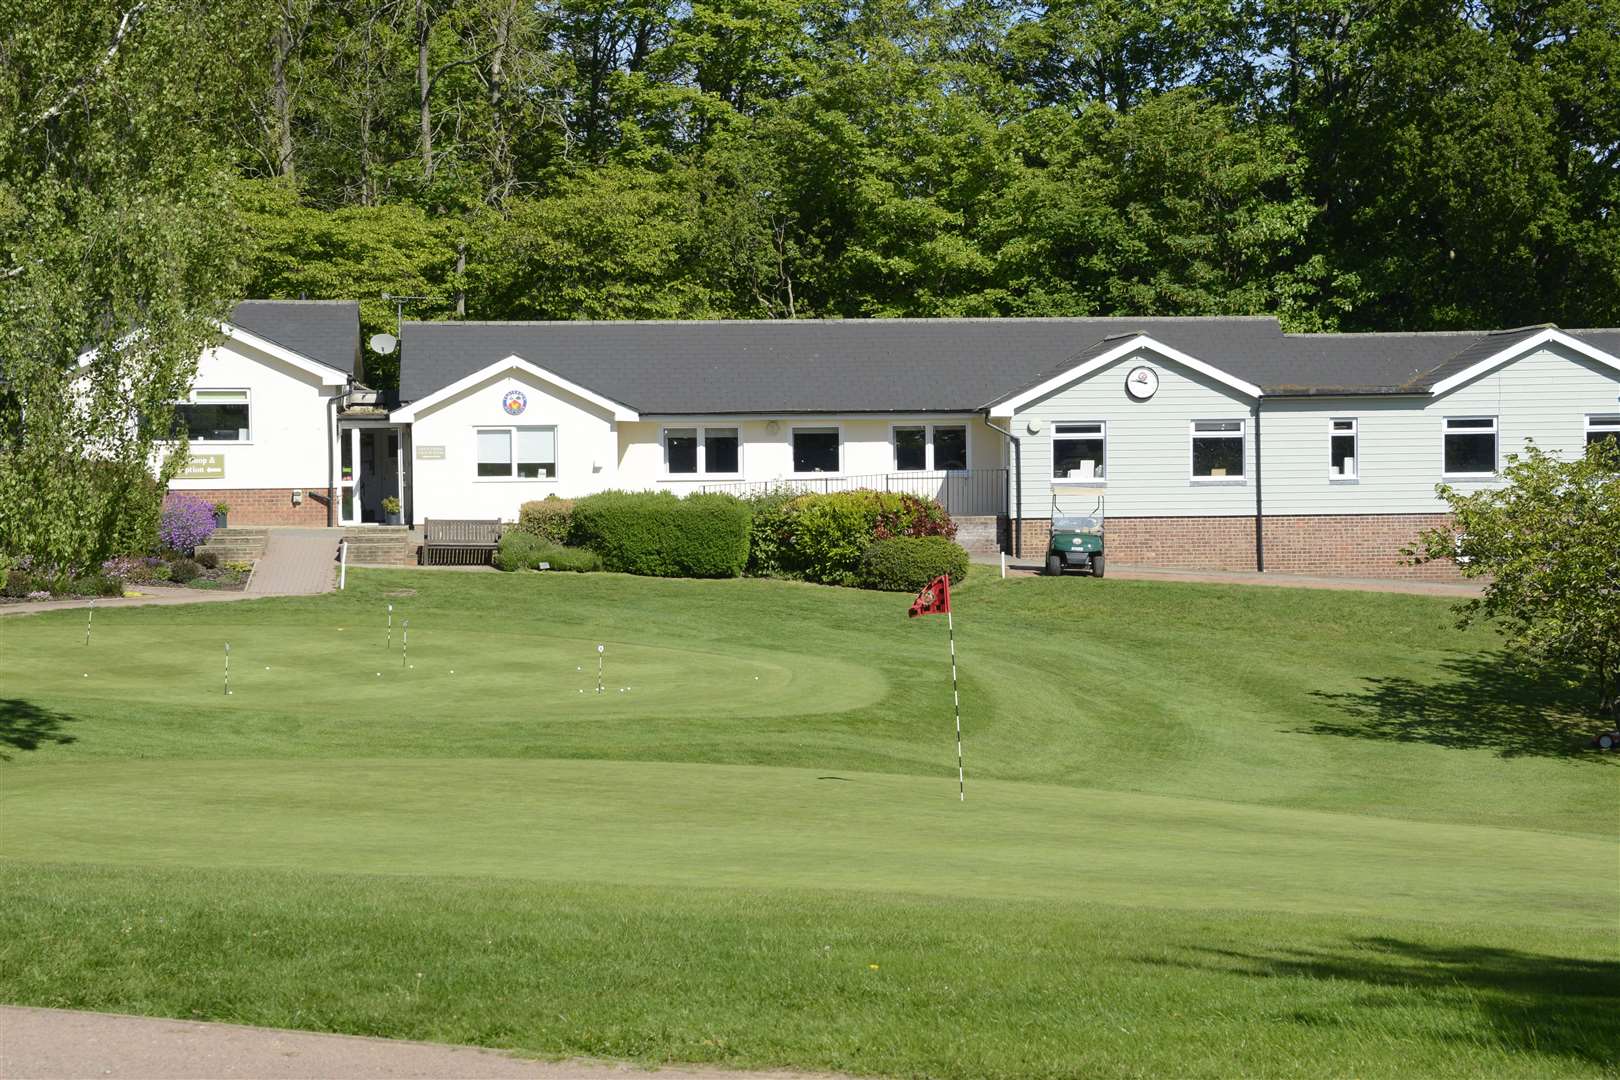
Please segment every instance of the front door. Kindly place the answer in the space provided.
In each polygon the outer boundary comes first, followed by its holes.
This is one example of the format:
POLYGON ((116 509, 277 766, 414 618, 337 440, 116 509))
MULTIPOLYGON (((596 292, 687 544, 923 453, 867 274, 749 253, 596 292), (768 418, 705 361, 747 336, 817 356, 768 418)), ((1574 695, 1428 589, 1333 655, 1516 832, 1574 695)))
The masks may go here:
POLYGON ((358 524, 360 520, 359 489, 360 463, 360 428, 350 427, 339 431, 340 457, 339 486, 339 523, 346 526, 358 524))

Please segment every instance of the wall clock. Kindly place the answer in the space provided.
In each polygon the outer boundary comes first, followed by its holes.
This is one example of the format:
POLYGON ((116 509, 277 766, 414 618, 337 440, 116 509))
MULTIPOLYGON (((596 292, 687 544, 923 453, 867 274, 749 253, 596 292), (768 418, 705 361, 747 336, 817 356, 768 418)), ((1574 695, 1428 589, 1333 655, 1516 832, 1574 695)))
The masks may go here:
POLYGON ((1137 400, 1147 401, 1156 393, 1159 383, 1159 377, 1153 368, 1146 366, 1137 366, 1129 372, 1126 379, 1126 390, 1130 397, 1137 400))

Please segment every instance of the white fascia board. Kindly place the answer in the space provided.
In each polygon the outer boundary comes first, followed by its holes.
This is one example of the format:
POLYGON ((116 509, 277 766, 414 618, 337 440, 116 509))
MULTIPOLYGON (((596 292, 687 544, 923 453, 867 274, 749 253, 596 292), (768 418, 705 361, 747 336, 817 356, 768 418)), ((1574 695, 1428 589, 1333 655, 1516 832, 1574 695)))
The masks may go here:
POLYGON ((428 410, 442 402, 508 372, 522 372, 539 381, 547 383, 593 404, 607 412, 618 422, 639 420, 639 414, 628 406, 605 397, 525 360, 515 354, 506 357, 390 414, 390 419, 395 422, 414 422, 422 411, 428 410))
POLYGON ((1028 404, 1077 381, 1133 352, 1144 349, 1149 350, 1179 365, 1204 375, 1250 398, 1259 398, 1262 394, 1261 388, 1238 378, 1190 355, 1160 342, 1145 334, 1136 334, 1105 352, 1015 395, 990 404, 987 409, 990 416, 998 418, 1011 418, 1017 410, 1028 404))
POLYGON ((1607 367, 1620 371, 1620 358, 1586 343, 1555 328, 1549 328, 1522 340, 1496 353, 1463 371, 1450 376, 1433 385, 1428 393, 1437 397, 1545 345, 1556 343, 1607 367))
POLYGON ((270 340, 226 322, 221 322, 220 329, 226 339, 238 341, 319 378, 322 386, 346 386, 351 375, 336 368, 298 353, 270 340))

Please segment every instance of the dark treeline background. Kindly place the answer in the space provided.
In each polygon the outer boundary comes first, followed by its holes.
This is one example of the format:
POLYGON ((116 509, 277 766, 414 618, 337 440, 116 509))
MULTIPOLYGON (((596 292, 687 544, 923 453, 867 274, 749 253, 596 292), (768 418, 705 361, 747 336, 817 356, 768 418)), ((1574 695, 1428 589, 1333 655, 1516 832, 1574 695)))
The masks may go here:
POLYGON ((393 328, 381 291, 434 296, 407 309, 415 317, 452 317, 459 294, 468 318, 644 318, 1275 313, 1292 329, 1381 330, 1620 322, 1620 0, 1060 0, 1049 5, 998 0, 721 0, 711 3, 630 0, 278 0, 243 4, 230 82, 221 88, 239 208, 252 239, 251 295, 362 298, 368 329, 393 328))

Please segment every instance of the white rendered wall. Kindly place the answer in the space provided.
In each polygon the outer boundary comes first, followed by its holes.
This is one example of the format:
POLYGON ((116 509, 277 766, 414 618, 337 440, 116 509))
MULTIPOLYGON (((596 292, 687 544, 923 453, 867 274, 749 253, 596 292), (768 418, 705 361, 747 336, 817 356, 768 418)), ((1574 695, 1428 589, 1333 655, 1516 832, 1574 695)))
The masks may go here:
POLYGON ((419 414, 409 429, 412 456, 406 465, 410 476, 412 520, 419 523, 429 518, 463 518, 516 520, 522 503, 552 495, 571 498, 622 485, 617 483, 618 438, 609 414, 590 402, 522 373, 505 372, 419 414), (556 427, 557 478, 553 479, 490 478, 477 476, 476 431, 482 427, 545 427, 556 427), (502 403, 507 391, 520 390, 528 400, 524 412, 516 417, 505 413, 502 403), (422 456, 425 448, 443 447, 443 459, 422 456))
POLYGON ((331 445, 329 432, 331 400, 343 387, 320 385, 319 377, 266 355, 240 341, 229 341, 202 353, 194 390, 247 389, 250 396, 250 440, 243 442, 191 442, 192 454, 223 455, 226 475, 220 479, 197 480, 175 479, 170 485, 172 489, 197 491, 264 488, 299 488, 321 492, 328 486, 331 445))

